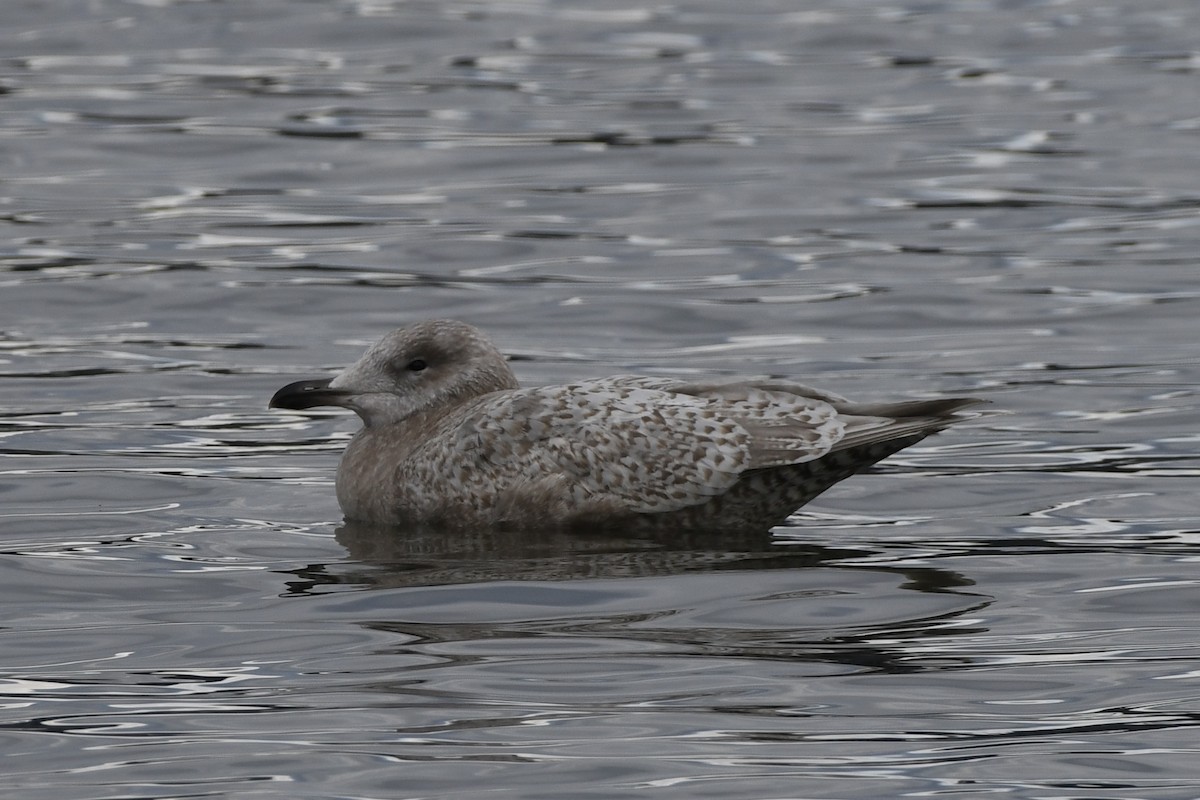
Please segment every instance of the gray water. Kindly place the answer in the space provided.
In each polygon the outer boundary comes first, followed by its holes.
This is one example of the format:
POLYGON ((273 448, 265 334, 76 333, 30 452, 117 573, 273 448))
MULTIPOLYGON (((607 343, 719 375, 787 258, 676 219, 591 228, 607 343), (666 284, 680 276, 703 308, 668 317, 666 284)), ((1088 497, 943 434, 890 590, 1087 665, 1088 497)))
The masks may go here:
POLYGON ((0 10, 0 747, 3 796, 28 800, 147 798, 1047 798, 1200 798, 1200 402, 1200 272, 1200 8, 1187 0, 1009 0, 629 3, 559 2, 16 0, 0 10), (267 412, 271 392, 294 379, 330 374, 390 328, 437 315, 465 319, 491 332, 529 384, 617 373, 787 376, 861 399, 985 395, 996 412, 943 433, 832 489, 768 537, 635 540, 476 534, 449 538, 343 527, 332 489, 333 470, 357 420, 336 412, 267 412))

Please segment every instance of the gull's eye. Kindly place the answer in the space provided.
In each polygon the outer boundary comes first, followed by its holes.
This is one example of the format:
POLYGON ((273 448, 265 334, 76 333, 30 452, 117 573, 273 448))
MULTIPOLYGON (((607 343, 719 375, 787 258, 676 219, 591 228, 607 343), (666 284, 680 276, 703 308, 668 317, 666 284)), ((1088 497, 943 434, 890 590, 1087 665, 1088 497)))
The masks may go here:
POLYGON ((418 372, 426 369, 428 365, 425 360, 419 358, 411 360, 406 366, 405 369, 411 372, 418 372))

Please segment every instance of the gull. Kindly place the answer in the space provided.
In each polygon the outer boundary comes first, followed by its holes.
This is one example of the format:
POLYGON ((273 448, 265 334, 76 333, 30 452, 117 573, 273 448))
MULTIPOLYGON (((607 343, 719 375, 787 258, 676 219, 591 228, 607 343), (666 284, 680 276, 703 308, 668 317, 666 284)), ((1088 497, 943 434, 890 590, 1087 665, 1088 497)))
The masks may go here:
POLYGON ((963 397, 862 404, 802 384, 773 380, 692 382, 675 379, 625 375, 523 389, 499 349, 478 329, 454 320, 432 320, 391 331, 335 378, 292 382, 275 392, 268 406, 292 411, 330 405, 354 411, 364 423, 342 455, 336 478, 336 495, 347 520, 391 527, 577 529, 746 531, 770 529, 834 484, 960 420, 960 410, 984 401, 963 397))

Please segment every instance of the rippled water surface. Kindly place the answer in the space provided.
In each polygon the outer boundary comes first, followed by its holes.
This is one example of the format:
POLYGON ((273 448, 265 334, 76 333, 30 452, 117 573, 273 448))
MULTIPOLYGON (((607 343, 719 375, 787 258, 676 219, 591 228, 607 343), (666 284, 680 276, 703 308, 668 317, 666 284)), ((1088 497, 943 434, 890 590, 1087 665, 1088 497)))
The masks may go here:
POLYGON ((1186 0, 676 3, 512 2, 15 0, 4 5, 0 52, 0 743, 4 795, 29 800, 144 798, 856 798, 992 796, 1094 800, 1200 797, 1200 402, 1200 181, 1200 7, 1186 0), (338 455, 357 423, 341 413, 267 412, 269 394, 291 379, 331 374, 389 328, 429 316, 458 316, 490 331, 530 384, 614 373, 788 376, 866 400, 976 393, 995 409, 834 488, 768 537, 582 538, 486 533, 448 537, 343 526, 331 486, 338 455))

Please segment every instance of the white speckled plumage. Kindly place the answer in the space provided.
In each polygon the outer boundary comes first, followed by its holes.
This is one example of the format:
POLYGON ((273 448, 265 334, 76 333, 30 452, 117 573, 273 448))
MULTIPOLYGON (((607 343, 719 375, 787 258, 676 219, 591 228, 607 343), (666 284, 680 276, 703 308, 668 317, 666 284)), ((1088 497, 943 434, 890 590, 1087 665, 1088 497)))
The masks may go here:
POLYGON ((866 405, 802 385, 773 381, 704 384, 626 375, 522 390, 500 352, 474 327, 455 321, 430 321, 392 332, 331 381, 298 381, 277 392, 270 405, 287 409, 336 404, 356 411, 365 424, 344 453, 337 475, 337 496, 347 518, 388 525, 414 524, 453 527, 505 525, 533 527, 618 526, 625 528, 749 529, 770 527, 838 481, 956 421, 953 412, 979 401, 963 398, 866 405))

